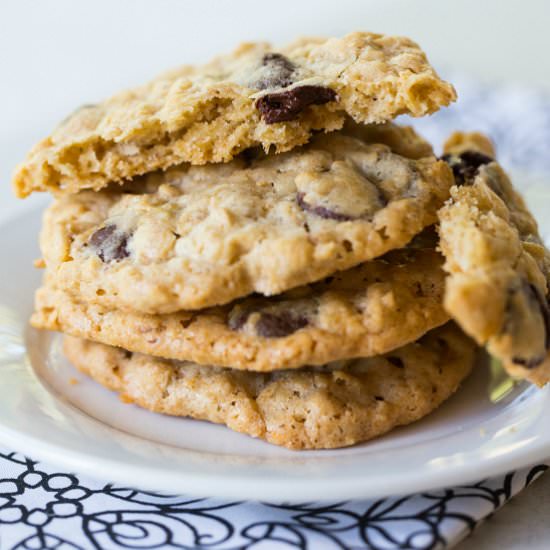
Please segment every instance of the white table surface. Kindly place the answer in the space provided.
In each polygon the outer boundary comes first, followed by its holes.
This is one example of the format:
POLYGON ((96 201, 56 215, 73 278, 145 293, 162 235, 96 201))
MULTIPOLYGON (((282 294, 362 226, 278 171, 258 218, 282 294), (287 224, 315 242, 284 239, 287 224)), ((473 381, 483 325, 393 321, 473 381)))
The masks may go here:
MULTIPOLYGON (((300 0, 279 0, 273 3, 254 0, 98 0, 87 2, 68 0, 0 0, 0 218, 11 217, 48 199, 34 196, 23 202, 12 198, 9 187, 10 173, 30 145, 45 134, 65 115, 81 104, 95 101, 119 88, 137 83, 173 65, 203 60, 246 39, 266 39, 280 44, 302 34, 341 34, 358 29, 409 35, 422 44, 436 66, 457 69, 489 82, 514 81, 550 89, 550 2, 546 0, 300 0)), ((507 550, 525 548, 540 550, 549 548, 550 530, 547 515, 550 505, 550 473, 506 506, 461 545, 459 549, 507 550)))

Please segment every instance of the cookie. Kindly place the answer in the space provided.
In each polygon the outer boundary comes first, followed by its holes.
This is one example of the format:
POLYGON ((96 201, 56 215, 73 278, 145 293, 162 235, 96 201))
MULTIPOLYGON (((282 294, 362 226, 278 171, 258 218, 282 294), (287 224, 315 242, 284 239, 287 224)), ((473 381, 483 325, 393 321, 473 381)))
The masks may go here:
POLYGON ((445 157, 454 171, 456 184, 451 191, 452 198, 440 212, 440 247, 446 259, 445 268, 448 273, 444 304, 449 313, 466 332, 487 348, 490 353, 501 361, 510 374, 543 385, 550 380, 550 316, 548 304, 548 283, 550 272, 550 255, 539 235, 536 222, 503 170, 494 159, 494 152, 488 139, 481 135, 456 133, 450 138, 445 148, 445 157))
POLYGON ((263 374, 164 360, 72 337, 65 337, 64 349, 68 358, 77 368, 108 388, 120 393, 123 400, 156 412, 172 415, 192 417, 226 425, 233 430, 293 449, 314 449, 344 447, 379 436, 397 426, 410 423, 430 413, 452 394, 470 371, 474 361, 475 345, 452 323, 428 333, 420 340, 383 356, 335 363, 325 366, 263 374))
POLYGON ((402 249, 333 276, 321 282, 295 289, 274 297, 251 296, 225 306, 194 312, 179 312, 162 315, 151 315, 108 309, 75 300, 67 293, 45 286, 37 292, 36 310, 30 322, 37 328, 54 330, 145 354, 220 366, 259 371, 296 368, 305 365, 319 365, 346 358, 371 356, 386 352, 415 340, 429 330, 446 322, 449 318, 443 307, 444 275, 441 256, 432 249, 402 249))
POLYGON ((138 178, 132 182, 97 192, 86 191, 60 198, 46 211, 40 245, 54 286, 69 292, 79 300, 108 308, 149 313, 169 313, 224 304, 255 292, 270 296, 347 269, 407 244, 414 236, 437 219, 437 211, 447 197, 453 178, 448 165, 432 156, 414 160, 395 153, 388 145, 368 142, 339 132, 317 136, 305 147, 279 155, 238 158, 230 163, 201 166, 185 165, 138 178))
POLYGON ((353 120, 348 118, 345 123, 343 128, 340 133, 353 137, 367 143, 377 143, 386 145, 396 154, 412 159, 420 159, 426 157, 433 156, 434 152, 431 144, 415 131, 413 127, 409 126, 398 125, 391 122, 376 124, 357 124, 353 120))
POLYGON ((70 116, 49 136, 35 146, 15 172, 13 182, 16 194, 22 198, 34 191, 50 191, 56 193, 73 193, 82 189, 99 190, 113 181, 122 181, 144 173, 186 162, 197 164, 228 161, 243 149, 258 146, 278 152, 287 151, 306 142, 315 130, 331 131, 341 128, 347 115, 362 123, 385 122, 402 113, 419 116, 431 113, 455 99, 454 88, 439 78, 418 46, 409 39, 356 32, 339 39, 305 38, 276 51, 267 43, 244 44, 231 54, 214 60, 203 66, 185 66, 165 74, 143 86, 120 93, 98 105, 85 105, 70 116))

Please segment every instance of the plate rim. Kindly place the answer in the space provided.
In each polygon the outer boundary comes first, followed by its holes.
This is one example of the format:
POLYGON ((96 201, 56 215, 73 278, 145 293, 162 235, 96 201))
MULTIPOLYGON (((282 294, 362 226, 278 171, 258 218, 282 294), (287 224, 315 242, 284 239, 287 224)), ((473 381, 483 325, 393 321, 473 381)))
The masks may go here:
MULTIPOLYGON (((174 494, 179 493, 192 496, 224 499, 255 500, 270 502, 326 501, 372 499, 406 495, 451 487, 461 486, 487 478, 492 478, 516 469, 527 467, 545 460, 550 456, 550 434, 536 444, 522 447, 514 453, 502 454, 492 459, 473 464, 464 463, 459 466, 431 471, 428 479, 420 483, 405 470, 400 474, 392 476, 390 483, 380 481, 373 486, 372 479, 339 478, 324 480, 320 483, 318 478, 300 479, 299 496, 296 498, 297 482, 294 478, 287 484, 282 483, 280 477, 263 479, 260 496, 257 479, 238 476, 187 473, 183 470, 175 479, 172 472, 165 473, 156 469, 153 477, 149 468, 134 465, 122 464, 117 461, 77 452, 20 432, 5 425, 0 417, 0 437, 3 445, 12 446, 23 454, 29 453, 32 458, 94 478, 137 488, 174 494), (109 477, 98 476, 98 471, 109 471, 109 477), (215 487, 215 491, 205 491, 205 487, 215 487), (364 487, 365 482, 371 484, 367 492, 364 487)), ((81 411, 77 411, 95 422, 100 422, 81 411)), ((108 426, 109 430, 119 432, 117 428, 108 426)), ((547 407, 550 396, 545 397, 547 407)), ((50 392, 42 386, 42 391, 50 392)))

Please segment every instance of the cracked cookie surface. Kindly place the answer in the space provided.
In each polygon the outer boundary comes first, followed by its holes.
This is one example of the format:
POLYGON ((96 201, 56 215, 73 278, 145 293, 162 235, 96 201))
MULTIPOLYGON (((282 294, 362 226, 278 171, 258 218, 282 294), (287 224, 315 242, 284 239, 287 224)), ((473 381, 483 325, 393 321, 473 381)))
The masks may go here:
POLYGON ((391 144, 365 142, 369 130, 361 130, 363 140, 341 132, 315 136, 307 146, 279 155, 248 154, 229 163, 200 167, 187 165, 144 176, 124 185, 97 192, 86 191, 60 198, 46 211, 41 238, 42 253, 53 285, 88 303, 146 313, 166 313, 220 305, 255 292, 271 296, 349 268, 407 244, 418 233, 437 219, 437 211, 447 197, 453 178, 448 165, 432 156, 412 159, 392 151, 391 143, 401 131, 406 138, 397 148, 404 154, 418 155, 422 141, 411 139, 411 131, 395 127, 369 133, 391 144))
POLYGON ((457 185, 452 188, 450 201, 440 212, 440 247, 446 259, 445 268, 449 274, 446 284, 444 306, 466 332, 486 347, 491 354, 502 362, 505 369, 514 376, 527 379, 541 386, 550 381, 550 316, 548 304, 548 282, 550 278, 550 254, 540 238, 536 222, 519 194, 513 187, 508 177, 497 162, 490 141, 480 134, 455 133, 445 146, 445 157, 453 169, 457 185))
POLYGON ((205 364, 259 371, 297 368, 306 365, 321 365, 335 360, 376 355, 404 345, 417 339, 429 330, 447 321, 449 317, 443 308, 444 276, 441 257, 434 249, 408 248, 390 252, 383 257, 334 275, 323 281, 295 289, 274 297, 251 296, 224 306, 193 312, 179 312, 162 315, 152 315, 108 309, 76 300, 66 293, 46 286, 39 290, 36 297, 36 310, 30 322, 37 328, 52 330, 150 355, 205 364))
POLYGON ((452 323, 429 332, 421 339, 384 356, 333 363, 327 366, 269 373, 254 373, 159 359, 146 355, 134 354, 122 349, 71 337, 65 337, 64 347, 67 357, 77 368, 108 388, 120 393, 123 400, 159 413, 197 418, 226 425, 233 430, 293 449, 314 449, 344 447, 379 436, 397 426, 408 424, 430 413, 453 393, 472 368, 475 354, 475 344, 452 323))
POLYGON ((341 128, 347 115, 361 123, 384 122, 404 113, 419 116, 431 113, 455 99, 453 87, 439 78, 418 46, 409 39, 360 32, 333 39, 305 38, 276 51, 267 43, 243 44, 232 53, 202 66, 185 66, 162 75, 144 86, 122 92, 99 104, 83 106, 65 120, 51 135, 35 145, 13 176, 15 193, 22 198, 34 191, 73 193, 82 189, 99 190, 111 182, 120 182, 139 175, 185 162, 200 164, 228 161, 242 150, 256 146, 283 152, 305 143, 314 131, 332 131, 341 128))

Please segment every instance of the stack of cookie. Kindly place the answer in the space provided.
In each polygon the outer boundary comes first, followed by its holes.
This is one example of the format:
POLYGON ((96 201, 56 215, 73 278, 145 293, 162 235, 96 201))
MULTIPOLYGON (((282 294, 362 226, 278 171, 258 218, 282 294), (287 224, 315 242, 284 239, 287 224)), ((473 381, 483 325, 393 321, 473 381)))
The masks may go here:
POLYGON ((473 367, 477 343, 484 345, 513 373, 543 384, 549 376, 547 283, 550 261, 531 216, 496 161, 489 140, 477 134, 454 134, 442 160, 435 157, 431 146, 410 128, 396 126, 391 120, 403 112, 416 117, 431 113, 455 99, 454 88, 438 77, 417 45, 407 39, 356 32, 341 39, 304 39, 276 52, 268 44, 248 44, 204 66, 179 68, 141 87, 78 110, 33 149, 14 175, 15 190, 21 198, 34 191, 50 191, 57 197, 46 212, 41 237, 45 283, 37 293, 33 326, 65 333, 65 352, 76 367, 130 401, 157 412, 209 420, 293 449, 342 447, 366 440, 426 415, 451 395, 473 367))

